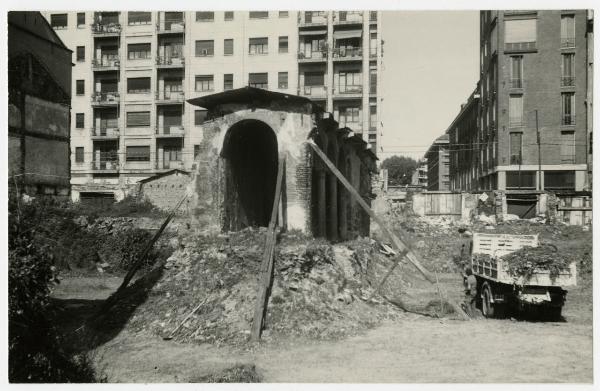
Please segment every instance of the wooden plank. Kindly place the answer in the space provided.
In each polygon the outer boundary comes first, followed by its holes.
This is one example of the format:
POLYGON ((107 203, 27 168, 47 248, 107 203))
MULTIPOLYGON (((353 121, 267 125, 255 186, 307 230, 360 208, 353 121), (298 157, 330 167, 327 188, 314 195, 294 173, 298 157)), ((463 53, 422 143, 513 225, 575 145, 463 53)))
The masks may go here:
POLYGON ((285 169, 285 159, 280 157, 279 161, 277 179, 275 193, 270 220, 266 235, 265 246, 262 263, 260 268, 261 274, 261 278, 259 283, 255 311, 251 331, 251 341, 258 341, 261 336, 271 282, 273 270, 273 257, 276 238, 276 228, 279 204, 281 196, 283 177, 283 173, 285 169))

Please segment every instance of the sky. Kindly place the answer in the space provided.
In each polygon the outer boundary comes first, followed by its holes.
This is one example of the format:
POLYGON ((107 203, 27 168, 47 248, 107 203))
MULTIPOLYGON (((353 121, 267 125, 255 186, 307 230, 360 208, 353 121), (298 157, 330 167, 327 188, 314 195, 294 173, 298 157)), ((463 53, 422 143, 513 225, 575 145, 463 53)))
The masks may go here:
POLYGON ((392 155, 404 155, 418 159, 422 157, 431 143, 445 131, 460 110, 460 105, 465 102, 475 88, 479 75, 479 11, 384 11, 382 16, 383 62, 380 83, 382 101, 379 112, 379 118, 382 123, 380 145, 377 152, 381 161, 392 155))

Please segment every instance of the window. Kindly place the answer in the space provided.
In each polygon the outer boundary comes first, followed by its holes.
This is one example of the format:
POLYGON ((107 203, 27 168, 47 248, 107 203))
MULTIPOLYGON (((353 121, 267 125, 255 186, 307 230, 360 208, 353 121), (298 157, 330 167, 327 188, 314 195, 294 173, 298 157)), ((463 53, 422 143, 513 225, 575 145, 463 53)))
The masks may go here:
POLYGON ((571 14, 572 15, 561 15, 561 47, 575 47, 575 15, 571 14))
POLYGON ((233 55, 234 51, 233 44, 233 39, 225 39, 224 42, 224 55, 233 55))
POLYGON ((151 12, 130 12, 132 11, 128 12, 128 25, 146 25, 151 24, 151 12))
POLYGON ((325 74, 322 72, 305 72, 304 75, 304 82, 305 86, 324 86, 325 82, 325 74))
POLYGON ((575 190, 575 171, 544 171, 544 189, 566 189, 575 190))
POLYGON ((536 185, 536 171, 506 171, 506 188, 509 189, 525 188, 526 189, 535 189, 536 185))
POLYGON ((279 11, 279 18, 285 18, 289 17, 289 11, 279 11))
POLYGON ((200 75, 195 77, 195 90, 198 91, 210 91, 214 90, 214 76, 212 75, 200 75))
POLYGON ((81 129, 84 128, 84 113, 76 113, 76 127, 77 129, 81 129))
POLYGON ((281 89, 287 89, 288 87, 288 72, 278 72, 278 88, 281 89))
POLYGON ((83 163, 84 161, 84 147, 76 147, 75 152, 75 162, 78 163, 83 163))
POLYGON ((229 90, 233 89, 233 74, 224 74, 224 85, 223 89, 225 90, 229 90))
POLYGON ((267 89, 268 87, 268 73, 250 73, 249 76, 249 80, 248 85, 251 87, 267 89))
POLYGON ((536 48, 537 34, 537 19, 520 19, 516 20, 505 20, 505 38, 506 50, 533 50, 536 48))
POLYGON ((376 69, 370 69, 369 76, 369 80, 370 94, 377 94, 377 73, 376 69))
POLYGON ((369 51, 369 55, 373 57, 377 55, 377 32, 371 32, 370 35, 369 51))
POLYGON ((196 12, 196 21, 199 22, 213 22, 214 20, 214 12, 196 12))
POLYGON ((150 146, 126 146, 126 161, 131 162, 150 162, 150 146))
POLYGON ((510 164, 521 164, 522 154, 522 133, 510 133, 510 164))
POLYGON ((575 131, 562 131, 561 134, 560 152, 561 156, 561 163, 564 164, 575 163, 575 131))
POLYGON ((250 19, 261 19, 268 18, 268 11, 250 11, 249 14, 250 19))
POLYGON ((76 80, 76 95, 83 95, 85 92, 85 81, 83 80, 76 80))
POLYGON ((574 53, 562 54, 562 65, 561 74, 562 72, 561 81, 561 86, 574 86, 575 80, 573 71, 574 65, 574 60, 575 56, 574 53))
POLYGON ((370 11, 370 16, 369 20, 372 21, 377 21, 377 11, 370 11))
POLYGON ((280 36, 279 39, 279 53, 288 53, 288 36, 280 36))
POLYGON ((182 161, 182 149, 181 145, 165 145, 163 149, 163 157, 165 162, 174 161, 182 161))
POLYGON ((523 125, 523 95, 509 95, 509 127, 518 127, 523 125))
POLYGON ((362 73, 358 71, 344 71, 339 73, 339 82, 338 87, 340 93, 347 93, 362 92, 362 73))
POLYGON ((370 130, 375 131, 377 128, 377 106, 372 106, 374 105, 370 106, 370 119, 369 117, 370 123, 369 121, 370 126, 370 130))
POLYGON ((151 81, 150 77, 141 77, 137 78, 127 78, 127 92, 132 94, 145 93, 149 93, 151 88, 151 81))
POLYGON ((213 56, 214 54, 214 41, 212 40, 197 40, 196 43, 195 52, 197 57, 208 56, 213 56))
POLYGON ((150 111, 138 111, 136 112, 126 112, 126 127, 146 127, 150 126, 150 111))
POLYGON ((81 12, 77 13, 77 26, 78 28, 86 26, 85 25, 85 14, 84 12, 81 12))
POLYGON ((196 160, 200 154, 200 145, 194 145, 194 160, 196 160))
POLYGON ((118 91, 118 83, 119 83, 117 79, 105 79, 101 81, 100 86, 100 92, 105 93, 117 93, 118 91))
POLYGON ((68 17, 66 13, 62 14, 52 14, 51 17, 51 27, 55 29, 66 29, 68 24, 68 17))
POLYGON ((562 101, 561 108, 561 114, 562 122, 561 120, 562 125, 575 125, 575 110, 574 93, 570 92, 566 93, 561 93, 561 100, 562 101))
POLYGON ((76 49, 76 60, 82 62, 80 61, 85 61, 85 46, 77 46, 76 49))
POLYGON ((249 54, 267 54, 268 52, 268 38, 266 37, 263 37, 259 38, 250 38, 249 41, 249 54))
POLYGON ((234 12, 232 11, 225 11, 224 14, 224 20, 227 21, 232 21, 234 18, 234 12))
POLYGON ((349 123, 361 123, 361 112, 360 107, 341 107, 339 110, 339 115, 340 123, 344 126, 349 123))
POLYGON ((523 58, 522 56, 510 56, 511 66, 511 88, 523 88, 523 58))
POLYGON ((139 44, 128 44, 128 59, 130 60, 147 59, 151 58, 151 43, 141 43, 139 44))
POLYGON ((206 110, 198 109, 200 110, 195 110, 194 115, 194 125, 196 126, 200 126, 206 120, 207 114, 207 110, 206 110))

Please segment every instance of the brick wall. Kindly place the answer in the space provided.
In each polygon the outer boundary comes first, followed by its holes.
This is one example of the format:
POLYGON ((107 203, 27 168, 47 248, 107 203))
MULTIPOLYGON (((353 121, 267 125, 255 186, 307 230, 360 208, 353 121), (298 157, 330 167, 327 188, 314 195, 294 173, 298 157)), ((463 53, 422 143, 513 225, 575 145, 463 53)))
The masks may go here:
MULTIPOLYGON (((179 171, 175 171, 166 175, 150 179, 140 184, 140 198, 147 200, 160 209, 167 211, 171 210, 181 199, 186 192, 191 179, 189 175, 179 171)), ((177 209, 180 214, 189 213, 191 202, 189 199, 177 209)))

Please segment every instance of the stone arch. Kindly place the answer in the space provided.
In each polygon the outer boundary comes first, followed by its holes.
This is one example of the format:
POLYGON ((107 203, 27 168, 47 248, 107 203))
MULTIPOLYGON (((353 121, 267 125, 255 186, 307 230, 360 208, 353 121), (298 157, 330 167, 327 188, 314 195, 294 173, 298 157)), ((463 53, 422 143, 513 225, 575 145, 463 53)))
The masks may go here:
POLYGON ((268 226, 275 192, 278 166, 278 142, 276 134, 272 127, 262 121, 255 119, 244 119, 233 124, 227 131, 223 139, 223 143, 220 155, 224 162, 224 207, 223 230, 237 230, 250 226, 268 226))

